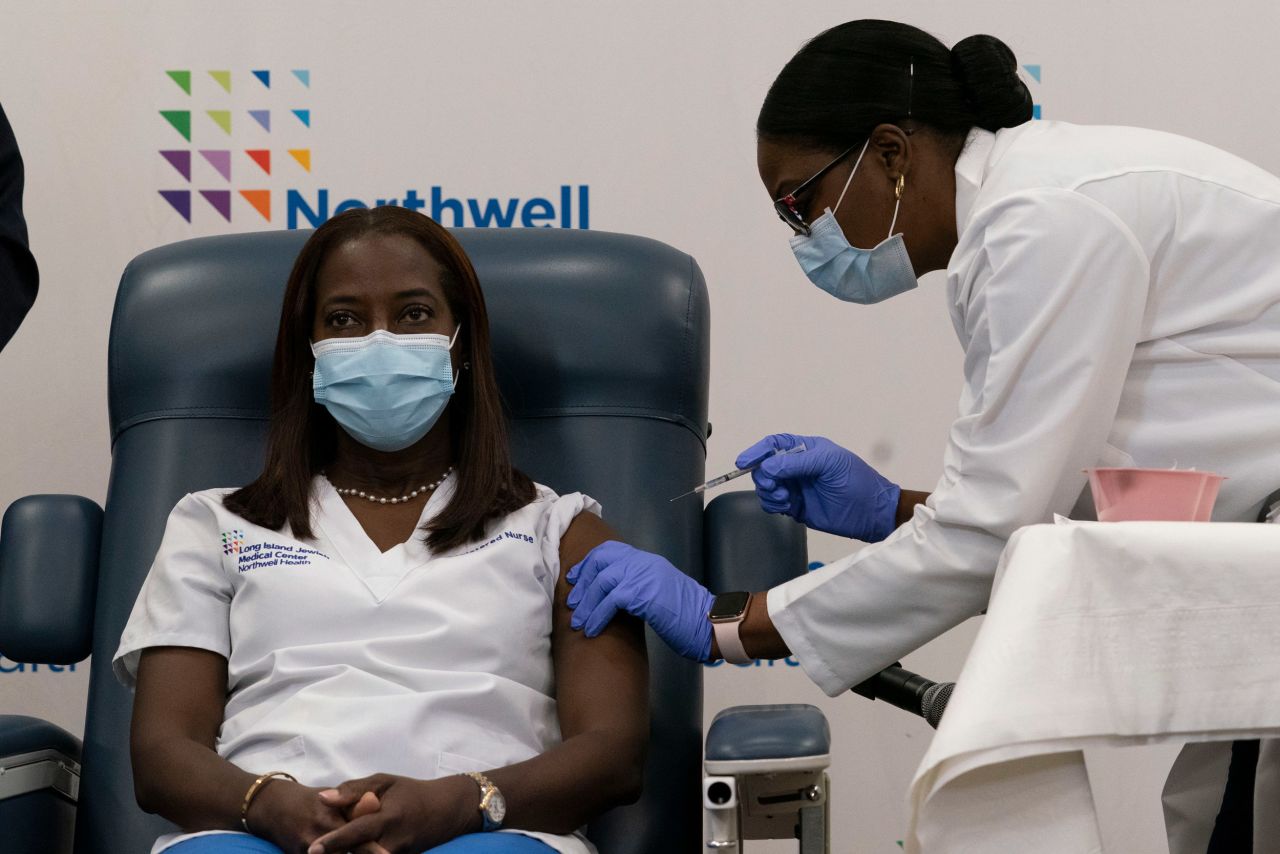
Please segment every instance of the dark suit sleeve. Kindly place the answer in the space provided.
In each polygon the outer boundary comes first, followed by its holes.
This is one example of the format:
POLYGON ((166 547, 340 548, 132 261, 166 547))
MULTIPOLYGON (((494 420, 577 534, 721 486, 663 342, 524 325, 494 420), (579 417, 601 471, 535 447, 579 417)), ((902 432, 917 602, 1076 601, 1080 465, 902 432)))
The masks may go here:
POLYGON ((7 344, 34 302, 38 287, 38 269, 34 258, 29 250, 27 229, 22 210, 24 179, 23 165, 15 137, 1 106, 0 108, 0 349, 7 344))

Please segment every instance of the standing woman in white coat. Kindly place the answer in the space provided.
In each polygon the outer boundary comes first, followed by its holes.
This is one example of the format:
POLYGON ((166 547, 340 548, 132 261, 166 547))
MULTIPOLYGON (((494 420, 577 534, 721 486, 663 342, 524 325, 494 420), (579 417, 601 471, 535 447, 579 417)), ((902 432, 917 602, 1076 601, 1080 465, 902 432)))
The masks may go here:
MULTIPOLYGON (((1063 515, 1089 519, 1086 466, 1197 467, 1226 475, 1213 518, 1252 522, 1280 478, 1280 179, 1238 158, 1193 140, 1148 130, 1036 121, 1012 51, 995 37, 973 35, 952 47, 907 24, 865 20, 834 27, 806 44, 776 77, 758 117, 759 176, 789 234, 798 263, 812 283, 843 301, 871 304, 916 287, 920 275, 946 270, 934 298, 949 311, 964 350, 964 384, 943 457, 942 476, 931 493, 905 491, 828 438, 774 434, 742 453, 739 466, 803 440, 806 452, 766 459, 754 475, 763 508, 790 515, 811 527, 872 543, 855 554, 772 590, 718 598, 660 557, 610 542, 598 547, 570 573, 575 627, 597 633, 619 609, 645 618, 672 647, 696 660, 795 656, 811 679, 833 697, 985 608, 1000 553, 1015 529, 1063 515)), ((857 372, 832 365, 831 387, 855 396, 857 372)))

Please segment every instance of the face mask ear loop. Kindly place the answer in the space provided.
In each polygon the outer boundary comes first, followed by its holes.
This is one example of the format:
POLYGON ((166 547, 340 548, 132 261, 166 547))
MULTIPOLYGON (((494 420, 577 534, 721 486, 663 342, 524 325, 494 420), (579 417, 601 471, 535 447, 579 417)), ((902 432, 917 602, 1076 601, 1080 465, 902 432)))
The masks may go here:
POLYGON ((833 215, 839 207, 864 156, 869 145, 869 137, 859 156, 851 173, 844 186, 835 206, 832 210, 833 215))
POLYGON ((895 204, 894 212, 889 231, 888 237, 892 237, 894 233, 894 229, 896 225, 896 220, 897 220, 901 202, 899 197, 895 204))
MULTIPOLYGON (((461 330, 461 324, 459 324, 450 340, 449 348, 450 352, 461 330)), ((461 371, 453 371, 453 378, 452 382, 455 389, 457 388, 457 382, 461 374, 461 371)))

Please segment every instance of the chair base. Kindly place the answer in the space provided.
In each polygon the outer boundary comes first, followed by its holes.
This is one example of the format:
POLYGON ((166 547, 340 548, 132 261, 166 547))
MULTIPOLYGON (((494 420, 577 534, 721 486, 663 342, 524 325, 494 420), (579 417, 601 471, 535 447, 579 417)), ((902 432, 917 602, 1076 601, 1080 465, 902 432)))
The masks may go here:
POLYGON ((721 854, 740 854, 744 840, 797 839, 799 854, 830 854, 829 779, 823 770, 777 773, 743 773, 733 776, 705 776, 703 783, 706 849, 721 854))

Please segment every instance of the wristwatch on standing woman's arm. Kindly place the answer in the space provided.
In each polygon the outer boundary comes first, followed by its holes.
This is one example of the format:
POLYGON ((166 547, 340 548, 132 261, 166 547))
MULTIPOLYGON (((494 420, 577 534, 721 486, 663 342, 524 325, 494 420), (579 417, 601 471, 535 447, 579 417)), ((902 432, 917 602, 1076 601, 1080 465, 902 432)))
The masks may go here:
POLYGON ((709 615, 717 645, 723 659, 730 664, 748 664, 753 660, 746 652, 740 636, 740 627, 746 615, 751 597, 749 592, 731 592, 719 594, 715 597, 709 615))

